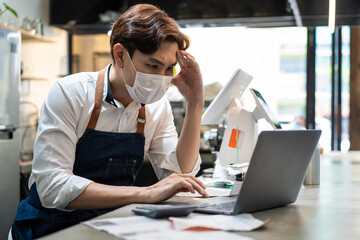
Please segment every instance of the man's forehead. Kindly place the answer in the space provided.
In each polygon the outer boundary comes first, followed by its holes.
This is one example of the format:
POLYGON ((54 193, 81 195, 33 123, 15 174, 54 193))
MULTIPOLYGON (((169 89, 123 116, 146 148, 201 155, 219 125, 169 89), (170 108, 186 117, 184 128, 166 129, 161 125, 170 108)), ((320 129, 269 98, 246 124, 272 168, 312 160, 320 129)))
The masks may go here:
POLYGON ((177 55, 176 57, 177 50, 172 50, 164 51, 163 48, 160 52, 159 50, 154 53, 150 54, 145 54, 145 56, 149 61, 160 64, 161 65, 167 65, 176 64, 177 62, 177 55))
POLYGON ((177 63, 176 55, 174 58, 169 58, 168 62, 167 60, 163 60, 160 58, 155 57, 151 56, 150 58, 149 56, 149 61, 151 61, 153 63, 158 64, 163 66, 168 65, 176 65, 177 63))

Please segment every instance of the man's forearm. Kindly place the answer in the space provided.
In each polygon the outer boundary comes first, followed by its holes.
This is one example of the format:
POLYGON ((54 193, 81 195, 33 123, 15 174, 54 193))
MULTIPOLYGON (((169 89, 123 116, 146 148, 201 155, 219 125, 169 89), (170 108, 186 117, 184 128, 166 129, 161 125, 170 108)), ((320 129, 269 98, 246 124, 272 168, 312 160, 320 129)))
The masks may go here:
POLYGON ((186 115, 184 121, 180 137, 178 142, 177 149, 177 157, 180 168, 183 173, 187 173, 191 172, 195 164, 198 157, 200 144, 200 129, 201 119, 203 107, 203 101, 199 102, 193 103, 187 103, 186 115))
POLYGON ((160 181, 153 185, 146 187, 124 186, 114 186, 101 184, 93 182, 76 198, 69 203, 67 207, 69 209, 98 209, 118 207, 134 203, 156 203, 167 199, 173 196, 178 192, 187 191, 194 193, 196 191, 205 197, 209 197, 204 190, 205 186, 198 180, 194 177, 180 174, 173 174, 168 177, 160 181))
POLYGON ((101 184, 93 182, 81 193, 78 197, 71 201, 67 207, 69 209, 97 209, 117 207, 125 205, 132 203, 139 203, 144 201, 144 194, 143 189, 138 187, 118 186, 113 186, 101 184))

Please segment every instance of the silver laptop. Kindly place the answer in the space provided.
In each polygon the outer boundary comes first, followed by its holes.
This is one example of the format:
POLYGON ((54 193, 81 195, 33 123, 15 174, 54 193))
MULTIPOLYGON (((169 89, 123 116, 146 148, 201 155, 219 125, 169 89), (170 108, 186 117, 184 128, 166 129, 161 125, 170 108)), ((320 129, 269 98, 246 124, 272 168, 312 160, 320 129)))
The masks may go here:
POLYGON ((199 212, 210 213, 232 214, 247 213, 281 206, 295 202, 301 187, 315 148, 321 135, 321 130, 300 130, 294 131, 276 130, 274 131, 264 131, 260 133, 244 180, 241 187, 238 195, 230 197, 209 198, 209 203, 200 205, 195 211, 199 212))

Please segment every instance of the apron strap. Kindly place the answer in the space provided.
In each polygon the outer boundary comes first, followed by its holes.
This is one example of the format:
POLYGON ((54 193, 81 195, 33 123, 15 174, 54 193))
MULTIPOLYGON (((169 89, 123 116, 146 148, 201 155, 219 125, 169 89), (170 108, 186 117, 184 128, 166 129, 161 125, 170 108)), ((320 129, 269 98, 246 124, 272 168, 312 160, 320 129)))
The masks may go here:
POLYGON ((97 79, 97 81, 95 93, 94 107, 87 127, 94 130, 96 126, 100 113, 102 104, 102 100, 104 84, 104 76, 106 71, 106 67, 99 72, 97 79))
POLYGON ((146 115, 145 111, 146 113, 145 105, 141 105, 143 106, 139 109, 138 117, 137 121, 138 121, 137 129, 137 133, 145 134, 144 133, 144 128, 146 121, 146 115))
MULTIPOLYGON (((105 68, 100 71, 98 75, 95 93, 94 107, 87 127, 91 129, 95 130, 96 125, 101 111, 103 93, 104 83, 104 78, 106 70, 106 68, 105 68)), ((139 109, 138 117, 137 121, 138 121, 137 129, 137 133, 145 134, 144 133, 144 129, 146 121, 146 112, 145 105, 141 105, 143 106, 139 109)))

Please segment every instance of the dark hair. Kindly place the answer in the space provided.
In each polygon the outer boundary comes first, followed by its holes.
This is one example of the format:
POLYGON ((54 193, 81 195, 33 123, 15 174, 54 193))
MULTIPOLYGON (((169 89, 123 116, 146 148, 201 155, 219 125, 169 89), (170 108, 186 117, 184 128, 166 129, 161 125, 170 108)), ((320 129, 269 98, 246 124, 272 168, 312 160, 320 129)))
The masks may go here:
POLYGON ((180 32, 178 26, 174 20, 168 16, 165 12, 154 6, 149 4, 139 4, 131 7, 117 19, 113 25, 110 38, 111 56, 114 60, 113 46, 118 43, 121 43, 128 51, 131 57, 136 49, 145 54, 150 54, 156 52, 160 46, 161 42, 166 40, 176 42, 178 45, 180 50, 186 50, 189 46, 189 40, 187 36, 180 32))

